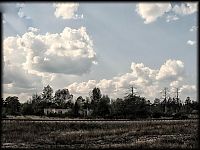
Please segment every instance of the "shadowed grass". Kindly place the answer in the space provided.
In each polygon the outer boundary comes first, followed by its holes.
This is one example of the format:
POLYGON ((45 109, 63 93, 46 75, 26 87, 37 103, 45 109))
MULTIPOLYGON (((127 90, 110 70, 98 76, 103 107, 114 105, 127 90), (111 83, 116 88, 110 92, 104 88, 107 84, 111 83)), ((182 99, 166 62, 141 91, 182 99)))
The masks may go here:
POLYGON ((136 148, 140 147, 145 148, 197 148, 198 135, 197 137, 198 124, 197 120, 181 120, 177 121, 174 120, 170 121, 147 121, 125 122, 36 122, 14 121, 2 121, 2 147, 15 147, 22 148, 26 147, 31 148, 31 147, 36 148, 82 148, 86 149, 91 148, 136 148))

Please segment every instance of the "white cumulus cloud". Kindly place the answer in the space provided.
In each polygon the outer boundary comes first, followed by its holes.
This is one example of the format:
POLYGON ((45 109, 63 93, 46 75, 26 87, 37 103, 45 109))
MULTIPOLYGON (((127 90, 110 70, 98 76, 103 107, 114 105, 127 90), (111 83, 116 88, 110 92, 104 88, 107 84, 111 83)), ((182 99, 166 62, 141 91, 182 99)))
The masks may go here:
POLYGON ((156 77, 157 80, 161 80, 166 79, 170 80, 179 79, 177 78, 184 75, 184 63, 182 61, 178 60, 172 60, 170 59, 166 61, 164 65, 162 65, 156 77))
POLYGON ((36 92, 42 88, 42 78, 43 77, 28 73, 28 71, 23 69, 19 64, 16 64, 5 61, 3 65, 3 93, 6 94, 15 94, 26 93, 30 95, 32 94, 30 93, 36 92))
POLYGON ((181 3, 181 5, 176 5, 173 7, 173 11, 177 14, 182 15, 188 15, 193 13, 197 11, 197 3, 191 3, 193 2, 189 3, 181 3))
POLYGON ((157 3, 148 2, 144 3, 138 3, 136 6, 136 12, 145 20, 144 23, 147 24, 151 23, 155 21, 160 17, 160 18, 168 14, 166 17, 166 22, 174 21, 179 19, 179 17, 180 16, 183 16, 192 14, 196 12, 197 12, 197 3, 188 2, 188 3, 183 2, 181 3, 177 3, 174 5, 168 2, 169 3, 157 3), (178 16, 176 15, 180 15, 178 16))
POLYGON ((189 45, 195 45, 196 43, 196 41, 188 40, 187 43, 189 45))
POLYGON ((191 32, 196 31, 197 31, 198 27, 196 26, 192 26, 190 29, 191 32))
POLYGON ((4 56, 6 60, 10 60, 14 63, 18 63, 23 64, 24 69, 28 70, 30 72, 39 72, 56 73, 71 74, 80 75, 89 72, 91 67, 93 63, 95 63, 96 54, 93 48, 93 43, 86 31, 86 27, 82 27, 78 29, 73 29, 66 27, 61 33, 51 34, 52 33, 47 33, 44 35, 37 33, 37 29, 33 28, 21 36, 13 37, 9 37, 4 40, 4 48, 5 54, 4 56), (19 57, 14 57, 17 55, 19 57))
POLYGON ((140 3, 136 5, 136 10, 139 15, 144 19, 145 19, 144 23, 146 24, 156 21, 157 19, 158 18, 164 15, 165 13, 170 11, 171 9, 172 8, 170 3, 140 3))
MULTIPOLYGON (((76 13, 78 9, 79 5, 78 3, 56 3, 52 5, 55 7, 55 13, 54 13, 57 18, 59 18, 59 17, 63 19, 77 19, 78 17, 78 15, 76 13)), ((84 16, 82 15, 79 17, 81 18, 84 16)))
POLYGON ((137 63, 133 62, 131 65, 131 72, 123 74, 119 76, 115 76, 111 79, 103 79, 99 81, 94 80, 90 80, 86 82, 77 83, 77 82, 70 84, 67 88, 74 93, 82 95, 86 95, 95 87, 99 87, 101 90, 103 94, 107 94, 112 97, 116 98, 117 97, 121 97, 125 96, 125 92, 126 94, 132 85, 133 86, 135 87, 137 92, 142 96, 144 96, 148 99, 152 100, 156 97, 160 98, 161 97, 160 90, 164 88, 164 87, 168 87, 172 88, 177 87, 181 88, 183 96, 187 96, 190 94, 194 95, 194 91, 196 87, 193 85, 186 84, 184 79, 187 77, 184 74, 184 64, 182 61, 178 60, 173 60, 169 59, 158 69, 152 69, 146 66, 142 63, 137 63), (188 95, 184 95, 185 93, 188 94, 188 95), (187 92, 183 91, 186 90, 187 92))
POLYGON ((50 34, 52 33, 40 34, 38 29, 31 27, 30 26, 27 32, 21 36, 17 35, 18 36, 9 37, 5 38, 3 42, 3 91, 4 95, 11 95, 16 94, 22 96, 23 100, 27 100, 27 95, 31 96, 34 92, 41 92, 42 88, 48 84, 52 85, 57 88, 63 87, 67 83, 72 83, 69 79, 74 79, 80 75, 85 74, 89 72, 92 65, 96 63, 96 54, 93 48, 93 43, 91 39, 87 33, 85 26, 78 29, 74 29, 67 27, 60 33, 50 34))
POLYGON ((174 21, 180 19, 175 15, 168 15, 166 18, 166 22, 169 22, 174 21))

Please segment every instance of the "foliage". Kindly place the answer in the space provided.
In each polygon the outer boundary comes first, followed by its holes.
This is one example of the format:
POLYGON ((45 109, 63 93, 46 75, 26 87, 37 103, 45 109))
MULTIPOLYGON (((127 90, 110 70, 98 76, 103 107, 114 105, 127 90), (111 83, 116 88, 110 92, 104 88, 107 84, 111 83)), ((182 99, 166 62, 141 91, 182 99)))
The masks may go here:
POLYGON ((68 102, 68 99, 70 99, 72 95, 71 96, 68 90, 69 89, 64 89, 60 90, 60 89, 56 91, 55 94, 54 99, 54 103, 60 108, 64 108, 66 103, 68 102))
MULTIPOLYGON (((168 117, 175 118, 187 118, 188 114, 192 114, 193 110, 198 110, 199 106, 199 102, 191 100, 190 97, 186 97, 185 103, 181 103, 180 99, 177 96, 176 98, 166 97, 161 101, 160 99, 156 98, 153 104, 151 104, 150 100, 146 100, 145 97, 140 97, 139 95, 133 94, 133 91, 123 98, 118 98, 114 100, 110 100, 109 95, 102 95, 101 90, 96 87, 91 91, 90 96, 85 98, 85 99, 81 96, 78 97, 74 103, 73 100, 73 95, 69 93, 68 89, 58 89, 53 96, 53 89, 48 85, 43 89, 42 94, 33 94, 31 98, 27 102, 20 104, 17 96, 12 96, 14 97, 8 96, 5 101, 2 98, 1 104, 3 107, 2 116, 6 118, 6 115, 21 115, 19 114, 28 115, 37 115, 41 116, 44 115, 44 108, 55 108, 70 109, 71 111, 67 115, 72 117, 97 118, 106 118, 127 119, 154 118, 168 117), (182 113, 182 115, 178 114, 182 113)), ((52 116, 53 114, 49 114, 52 116)))
POLYGON ((19 101, 18 97, 14 96, 12 97, 10 96, 6 98, 4 104, 4 106, 6 110, 5 110, 7 115, 20 115, 21 107, 21 105, 19 101))
POLYGON ((53 96, 52 97, 53 91, 53 89, 48 85, 45 87, 44 87, 42 95, 42 101, 48 103, 48 102, 52 102, 53 96))
POLYGON ((99 88, 95 87, 92 91, 90 98, 91 98, 91 109, 93 110, 93 114, 91 115, 96 116, 98 115, 98 112, 97 107, 100 100, 102 96, 101 92, 99 88))
POLYGON ((102 98, 101 97, 97 105, 97 116, 103 117, 103 118, 110 115, 110 99, 107 95, 103 95, 102 98))

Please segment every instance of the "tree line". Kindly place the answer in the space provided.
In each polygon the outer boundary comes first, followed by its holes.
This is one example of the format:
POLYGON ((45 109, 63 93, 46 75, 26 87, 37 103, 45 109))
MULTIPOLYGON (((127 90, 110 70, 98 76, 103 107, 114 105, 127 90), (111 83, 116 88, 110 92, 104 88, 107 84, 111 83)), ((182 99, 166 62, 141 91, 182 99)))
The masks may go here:
POLYGON ((41 94, 33 94, 31 98, 24 103, 20 103, 17 96, 8 96, 4 101, 3 97, 1 102, 2 108, 2 116, 5 117, 8 115, 34 115, 43 116, 45 108, 66 109, 70 110, 63 114, 48 113, 47 116, 67 117, 92 118, 101 118, 124 119, 151 118, 172 117, 178 118, 181 117, 185 117, 199 108, 199 103, 196 101, 192 101, 188 96, 183 104, 179 97, 175 97, 171 98, 166 96, 166 90, 164 99, 160 99, 156 98, 153 103, 152 103, 144 97, 142 97, 133 93, 133 87, 131 92, 123 98, 110 99, 108 95, 102 95, 100 88, 95 87, 90 93, 88 97, 84 98, 80 96, 73 102, 73 95, 69 93, 69 89, 58 89, 53 96, 53 90, 48 84, 43 90, 41 94))

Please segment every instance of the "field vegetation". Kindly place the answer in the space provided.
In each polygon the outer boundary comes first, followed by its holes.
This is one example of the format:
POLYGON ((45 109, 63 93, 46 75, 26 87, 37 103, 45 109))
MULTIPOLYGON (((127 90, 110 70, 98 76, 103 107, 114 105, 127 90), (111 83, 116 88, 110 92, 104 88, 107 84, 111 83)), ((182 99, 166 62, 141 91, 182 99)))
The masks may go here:
POLYGON ((70 122, 60 121, 58 122, 54 121, 50 122, 38 121, 8 121, 4 120, 2 123, 2 135, 1 139, 2 143, 2 148, 50 148, 85 149, 104 149, 115 148, 119 149, 128 148, 158 148, 156 149, 165 148, 194 149, 198 147, 198 124, 197 120, 181 120, 139 121, 113 121, 107 122, 108 121, 96 122, 87 121, 83 122, 70 122))

